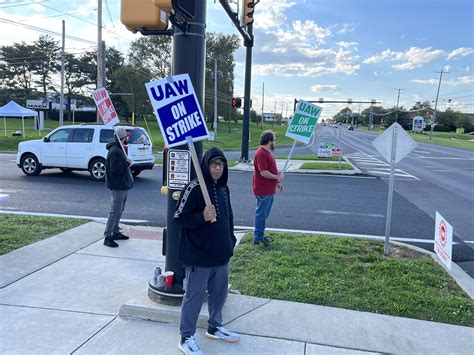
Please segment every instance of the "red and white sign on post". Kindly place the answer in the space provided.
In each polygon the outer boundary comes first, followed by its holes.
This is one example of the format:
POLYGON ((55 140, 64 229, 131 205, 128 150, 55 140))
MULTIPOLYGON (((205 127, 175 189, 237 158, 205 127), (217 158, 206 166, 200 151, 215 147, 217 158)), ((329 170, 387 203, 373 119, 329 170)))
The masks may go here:
POLYGON ((453 229, 451 225, 436 211, 436 220, 434 245, 434 249, 439 258, 440 258, 448 269, 451 270, 452 256, 452 249, 453 229))
POLYGON ((120 122, 111 100, 108 93, 105 88, 99 88, 92 92, 92 96, 94 100, 99 112, 105 126, 108 127, 112 127, 120 122))

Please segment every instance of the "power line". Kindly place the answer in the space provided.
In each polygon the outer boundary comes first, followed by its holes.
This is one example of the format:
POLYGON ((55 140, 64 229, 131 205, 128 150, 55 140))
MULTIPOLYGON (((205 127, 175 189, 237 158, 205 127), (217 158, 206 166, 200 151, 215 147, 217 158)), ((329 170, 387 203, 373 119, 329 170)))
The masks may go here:
MULTIPOLYGON (((8 24, 26 28, 35 31, 50 34, 54 36, 62 36, 62 34, 60 33, 45 29, 29 25, 14 21, 2 18, 0 18, 0 22, 2 22, 8 24)), ((68 35, 64 36, 69 39, 90 44, 96 44, 96 42, 95 42, 77 37, 68 35)))
POLYGON ((25 3, 15 2, 11 2, 10 5, 2 6, 0 6, 0 8, 5 8, 16 7, 30 5, 39 4, 50 1, 48 0, 44 0, 46 1, 30 2, 25 3))

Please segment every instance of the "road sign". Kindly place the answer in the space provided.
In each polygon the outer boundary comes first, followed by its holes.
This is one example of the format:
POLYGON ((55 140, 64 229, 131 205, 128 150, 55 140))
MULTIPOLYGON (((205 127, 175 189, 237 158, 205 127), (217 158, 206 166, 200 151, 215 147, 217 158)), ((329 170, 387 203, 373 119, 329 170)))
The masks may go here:
POLYGON ((313 133, 322 110, 322 108, 318 106, 305 101, 299 101, 287 130, 285 136, 292 138, 305 144, 308 144, 310 140, 313 133))
POLYGON ((418 145, 405 131, 401 125, 395 122, 372 142, 372 144, 378 151, 387 162, 391 164, 392 152, 392 148, 395 147, 394 156, 394 164, 396 164, 413 150, 418 145), (393 133, 396 129, 396 135, 393 133))
POLYGON ((170 149, 168 152, 168 180, 167 178, 168 187, 174 189, 183 189, 188 182, 190 181, 191 167, 190 155, 189 151, 184 150, 170 149))
POLYGON ((119 123, 119 119, 112 102, 106 89, 104 88, 99 88, 92 92, 92 96, 94 100, 104 124, 107 127, 111 127, 119 123))
POLYGON ((155 81, 153 81, 145 84, 151 102, 166 145, 170 148, 176 146, 186 144, 186 137, 191 137, 194 141, 198 141, 208 139, 209 135, 201 109, 193 88, 191 80, 188 74, 182 74, 155 81))
POLYGON ((412 127, 412 131, 418 132, 422 132, 425 127, 426 127, 426 123, 424 122, 424 118, 421 116, 415 116, 414 118, 413 116, 412 127))
POLYGON ((449 270, 451 270, 452 258, 452 249, 453 229, 451 225, 436 211, 435 231, 434 242, 434 249, 436 253, 440 259, 449 270))
POLYGON ((332 156, 342 156, 342 148, 332 148, 332 156))

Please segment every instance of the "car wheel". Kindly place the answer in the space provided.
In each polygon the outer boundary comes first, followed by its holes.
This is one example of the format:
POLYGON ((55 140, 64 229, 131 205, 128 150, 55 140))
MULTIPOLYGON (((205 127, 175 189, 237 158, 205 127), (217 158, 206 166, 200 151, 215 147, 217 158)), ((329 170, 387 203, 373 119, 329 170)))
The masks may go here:
POLYGON ((132 170, 131 172, 134 177, 136 177, 140 174, 142 170, 138 169, 140 170, 132 170))
POLYGON ((26 154, 21 160, 21 168, 24 173, 25 174, 29 176, 34 176, 38 175, 41 171, 42 169, 35 155, 31 154, 26 154))
POLYGON ((69 168, 60 168, 61 171, 65 173, 69 173, 73 171, 73 169, 69 168))
POLYGON ((105 177, 106 168, 105 165, 105 160, 101 158, 97 158, 93 160, 92 160, 89 166, 89 171, 91 176, 93 180, 98 181, 104 181, 105 177))

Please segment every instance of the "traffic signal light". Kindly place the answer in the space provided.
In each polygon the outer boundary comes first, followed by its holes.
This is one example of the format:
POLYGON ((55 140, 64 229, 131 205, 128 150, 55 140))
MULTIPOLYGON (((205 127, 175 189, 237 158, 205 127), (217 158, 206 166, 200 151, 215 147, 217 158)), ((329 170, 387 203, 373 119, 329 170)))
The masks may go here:
POLYGON ((241 22, 242 26, 246 26, 252 24, 254 20, 253 16, 254 12, 255 0, 243 0, 242 5, 242 17, 241 22))
POLYGON ((232 98, 231 104, 233 108, 241 108, 242 101, 241 98, 232 98))
POLYGON ((125 25, 127 29, 134 33, 136 33, 140 28, 144 28, 152 30, 166 30, 168 27, 168 20, 169 14, 162 9, 154 4, 152 0, 121 0, 121 22, 125 25))

